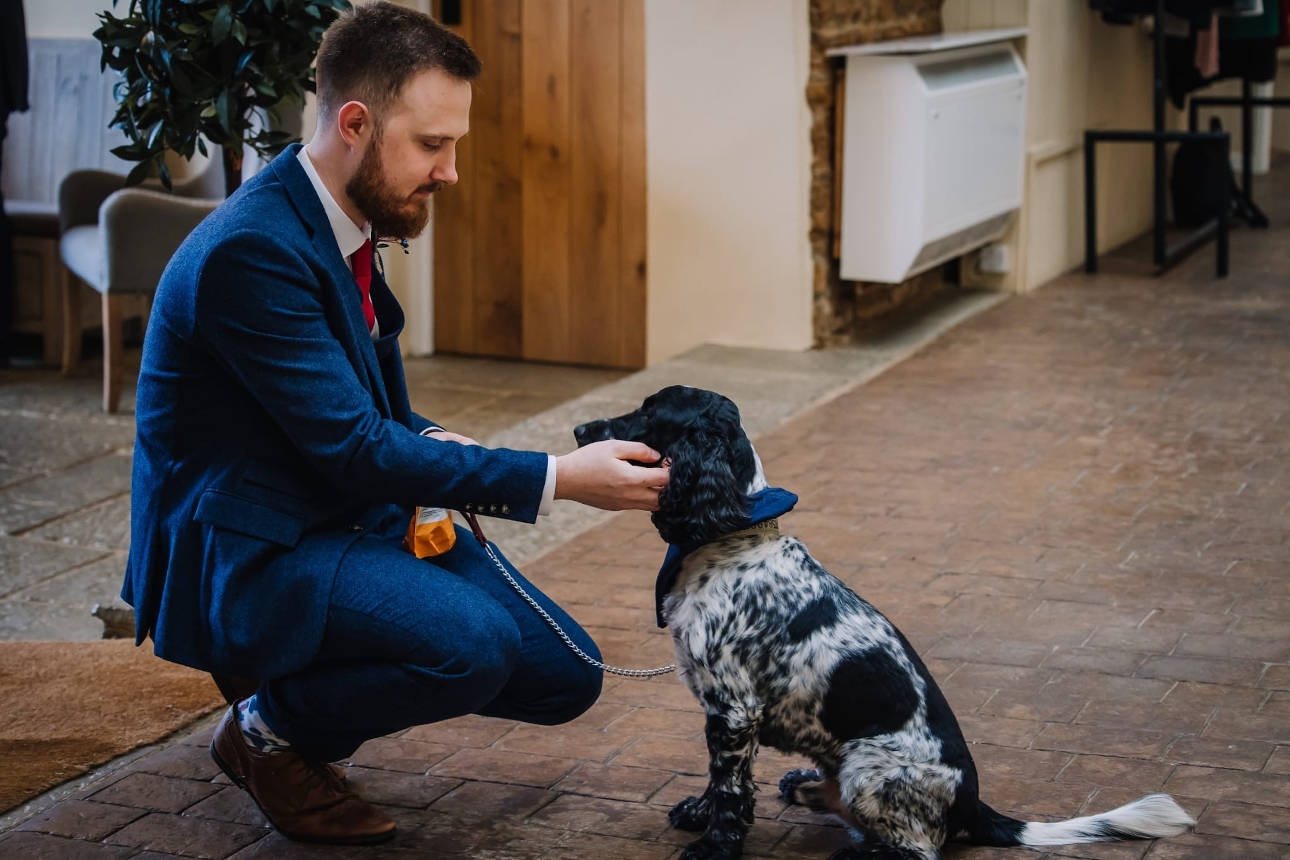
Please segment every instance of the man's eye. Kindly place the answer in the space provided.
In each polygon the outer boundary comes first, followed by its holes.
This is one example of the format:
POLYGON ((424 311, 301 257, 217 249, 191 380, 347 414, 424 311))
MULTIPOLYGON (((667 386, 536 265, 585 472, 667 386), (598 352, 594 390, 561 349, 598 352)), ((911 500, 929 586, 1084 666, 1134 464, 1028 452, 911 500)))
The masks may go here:
POLYGON ((439 151, 442 147, 442 143, 430 143, 428 142, 423 144, 426 151, 433 152, 439 151))

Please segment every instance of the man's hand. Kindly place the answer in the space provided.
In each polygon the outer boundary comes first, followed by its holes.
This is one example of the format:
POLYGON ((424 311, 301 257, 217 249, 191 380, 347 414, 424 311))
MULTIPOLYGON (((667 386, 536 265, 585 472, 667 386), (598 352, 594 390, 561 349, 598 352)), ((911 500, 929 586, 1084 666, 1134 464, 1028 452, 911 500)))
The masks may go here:
POLYGON ((461 435, 444 430, 438 429, 427 432, 425 435, 429 438, 455 442, 465 445, 478 445, 479 443, 472 439, 461 435))
POLYGON ((651 468, 637 466, 625 461, 658 462, 662 455, 642 443, 613 440, 607 440, 590 444, 556 459, 556 479, 555 498, 572 500, 605 510, 657 510, 659 495, 669 479, 669 470, 663 467, 651 468))

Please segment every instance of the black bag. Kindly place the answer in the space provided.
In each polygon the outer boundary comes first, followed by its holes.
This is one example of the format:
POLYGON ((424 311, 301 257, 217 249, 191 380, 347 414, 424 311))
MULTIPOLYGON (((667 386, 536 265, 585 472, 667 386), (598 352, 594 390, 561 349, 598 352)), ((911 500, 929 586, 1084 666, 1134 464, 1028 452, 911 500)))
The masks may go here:
MULTIPOLYGON (((1222 203, 1224 176, 1232 189, 1236 187, 1233 172, 1223 153, 1211 143, 1203 141, 1185 141, 1179 145, 1174 156, 1170 181, 1175 226, 1188 229, 1198 228, 1218 217, 1222 203)), ((1221 121, 1216 117, 1211 119, 1210 131, 1222 131, 1221 121)))

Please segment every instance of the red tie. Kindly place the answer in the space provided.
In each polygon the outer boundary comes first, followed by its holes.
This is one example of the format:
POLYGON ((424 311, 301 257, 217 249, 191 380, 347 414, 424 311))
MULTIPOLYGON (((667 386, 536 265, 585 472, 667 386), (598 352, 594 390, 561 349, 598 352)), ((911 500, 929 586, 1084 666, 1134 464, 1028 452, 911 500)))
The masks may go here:
POLYGON ((354 275, 362 297, 362 309, 369 333, 374 327, 376 318, 373 305, 370 297, 371 271, 373 260, 373 252, 372 243, 369 238, 354 254, 352 266, 354 275))

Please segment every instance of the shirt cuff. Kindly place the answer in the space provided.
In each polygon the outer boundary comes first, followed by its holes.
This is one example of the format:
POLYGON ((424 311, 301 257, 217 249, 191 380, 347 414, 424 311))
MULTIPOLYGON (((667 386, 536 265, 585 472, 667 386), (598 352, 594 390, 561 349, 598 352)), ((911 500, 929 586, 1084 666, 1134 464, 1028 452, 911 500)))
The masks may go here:
POLYGON ((553 503, 556 484, 556 457, 548 454, 548 462, 545 483, 541 501, 538 510, 538 516, 546 516, 550 514, 553 503))

